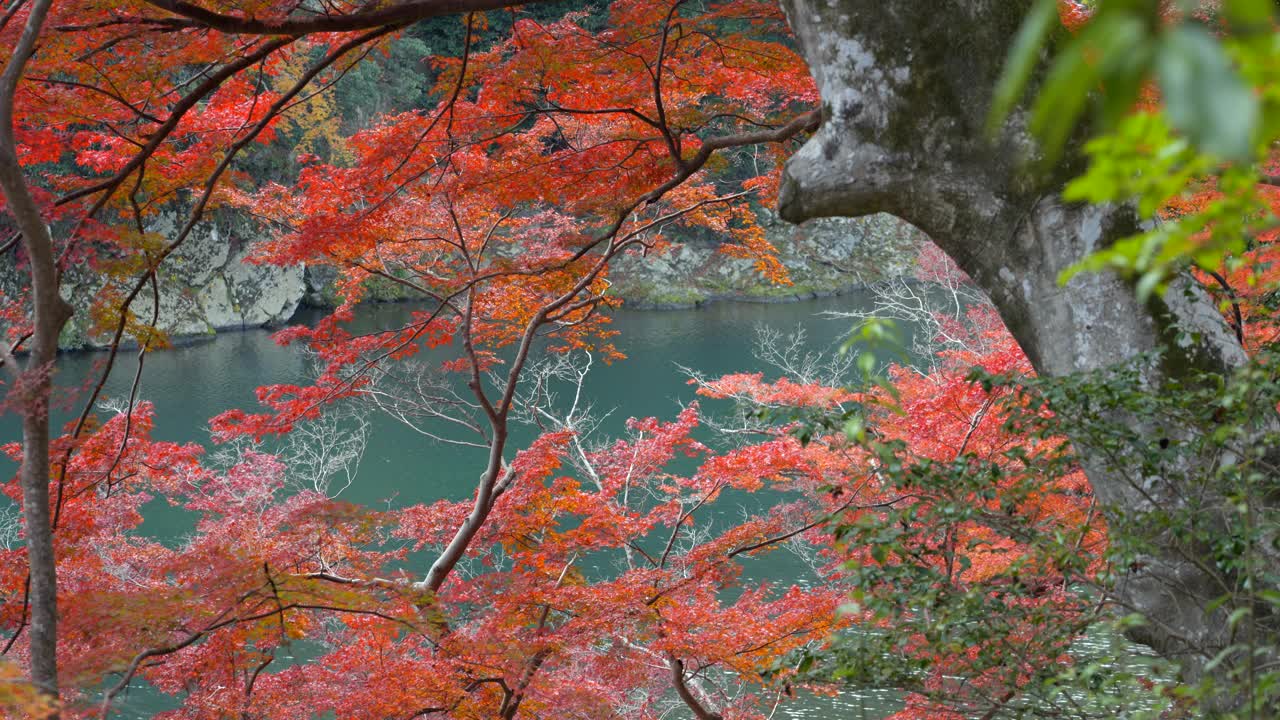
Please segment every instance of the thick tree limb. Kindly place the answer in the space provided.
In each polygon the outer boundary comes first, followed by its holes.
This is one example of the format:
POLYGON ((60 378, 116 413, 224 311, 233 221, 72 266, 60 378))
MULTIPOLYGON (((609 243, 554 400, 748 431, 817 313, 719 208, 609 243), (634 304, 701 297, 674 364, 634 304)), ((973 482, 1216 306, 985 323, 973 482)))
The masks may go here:
POLYGON ((667 658, 671 674, 672 685, 681 699, 689 708, 697 720, 722 720, 722 715, 710 710, 702 703, 689 686, 685 674, 685 667, 683 661, 668 651, 667 658))
POLYGON ((420 0, 390 4, 384 7, 347 14, 326 15, 304 19, 290 19, 279 21, 266 21, 223 14, 183 0, 144 0, 150 5, 191 20, 206 27, 228 33, 243 34, 300 36, 315 33, 353 31, 414 22, 435 17, 487 11, 545 2, 549 0, 420 0))
MULTIPOLYGON (((1009 49, 1031 4, 1029 0, 989 3, 945 0, 786 0, 783 4, 820 89, 824 104, 822 128, 788 162, 780 194, 780 215, 789 220, 890 212, 922 228, 989 296, 1038 372, 1049 377, 1104 370, 1122 362, 1138 362, 1151 388, 1206 373, 1225 375, 1247 361, 1238 339, 1205 291, 1189 275, 1176 278, 1164 296, 1141 303, 1128 283, 1111 273, 1085 273, 1060 286, 1060 274, 1086 255, 1140 230, 1132 207, 1075 205, 1060 201, 1062 186, 1084 165, 1078 136, 1066 147, 1065 159, 1046 177, 1030 176, 1022 162, 1038 152, 1022 111, 1015 111, 995 141, 987 140, 986 116, 1009 49)), ((1203 672, 1204 659, 1233 646, 1227 615, 1217 602, 1220 584, 1212 556, 1188 557, 1175 538, 1153 529, 1152 543, 1158 547, 1118 588, 1121 602, 1146 616, 1150 633, 1141 639, 1169 658, 1185 659, 1190 679, 1203 672)), ((1195 491, 1173 478, 1132 479, 1142 472, 1118 470, 1104 449, 1076 443, 1100 504, 1129 515, 1163 507, 1175 513, 1195 491)), ((1143 423, 1143 419, 1117 417, 1119 423, 1143 423)))

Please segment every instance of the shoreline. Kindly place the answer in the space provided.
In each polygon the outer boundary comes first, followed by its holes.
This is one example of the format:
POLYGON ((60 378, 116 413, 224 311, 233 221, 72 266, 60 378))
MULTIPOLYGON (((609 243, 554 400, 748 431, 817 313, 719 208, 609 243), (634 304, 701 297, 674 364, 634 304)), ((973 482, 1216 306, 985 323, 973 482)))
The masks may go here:
MULTIPOLYGON (((853 283, 833 289, 809 290, 792 294, 762 295, 737 294, 733 293, 715 294, 689 302, 655 302, 642 299, 624 300, 620 309, 631 311, 662 312, 699 310, 715 304, 728 303, 740 303, 765 305, 790 304, 848 295, 868 288, 867 283, 853 283)), ((286 322, 257 325, 235 325, 218 328, 213 333, 173 336, 168 339, 168 346, 159 352, 182 349, 212 343, 219 335, 260 330, 270 332, 291 326, 300 315, 325 312, 337 306, 302 303, 286 322)), ((86 345, 78 347, 57 349, 58 355, 107 353, 111 350, 111 345, 86 345)), ((423 298, 402 298, 368 301, 360 305, 398 305, 419 302, 423 298)), ((136 351, 140 345, 134 340, 126 340, 119 344, 117 352, 136 351)))

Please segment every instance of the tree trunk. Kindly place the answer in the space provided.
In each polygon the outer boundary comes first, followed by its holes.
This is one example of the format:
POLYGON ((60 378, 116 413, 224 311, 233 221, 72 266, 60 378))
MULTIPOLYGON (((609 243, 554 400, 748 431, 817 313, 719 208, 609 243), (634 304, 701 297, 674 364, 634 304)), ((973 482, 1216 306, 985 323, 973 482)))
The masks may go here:
MULTIPOLYGON (((1165 296, 1142 304, 1127 283, 1110 274, 1080 274, 1064 286, 1058 283, 1059 273, 1085 255, 1137 230, 1138 220, 1132 208, 1064 204, 1059 197, 1065 180, 1082 169, 1078 148, 1069 148, 1054 177, 1034 180, 1020 169, 1020 159, 1034 156, 1035 146, 1025 128, 1025 112, 1015 113, 994 142, 985 133, 986 114, 1011 41, 1030 5, 1030 0, 784 0, 785 9, 823 97, 823 126, 787 164, 780 196, 780 216, 794 222, 816 217, 892 213, 922 228, 986 291, 1039 374, 1051 376, 1101 369, 1158 349, 1166 351, 1161 363, 1146 370, 1153 384, 1196 369, 1222 373, 1246 361, 1246 356, 1209 297, 1188 277, 1178 278, 1165 296)), ((1188 558, 1171 549, 1128 576, 1118 590, 1122 600, 1148 618, 1139 639, 1170 658, 1182 659, 1189 680, 1199 677, 1204 661, 1231 642, 1224 610, 1209 611, 1221 590, 1196 561, 1212 569, 1212 557, 1188 558)), ((1154 479, 1137 488, 1126 473, 1109 472, 1077 442, 1096 495, 1106 505, 1139 512, 1156 503, 1180 503, 1176 482, 1154 479)))
MULTIPOLYGON (((23 422, 23 451, 19 477, 23 498, 25 540, 29 565, 29 648, 31 680, 40 690, 56 698, 58 691, 56 644, 57 635, 56 564, 50 518, 49 409, 51 378, 59 333, 72 311, 59 294, 57 269, 52 238, 25 181, 17 157, 13 129, 13 111, 16 90, 52 0, 37 0, 32 6, 24 32, 0 79, 0 184, 8 209, 21 233, 30 265, 33 314, 33 329, 25 371, 14 378, 13 389, 18 393, 23 422)), ((15 359, 6 352, 6 364, 12 365, 15 359)))

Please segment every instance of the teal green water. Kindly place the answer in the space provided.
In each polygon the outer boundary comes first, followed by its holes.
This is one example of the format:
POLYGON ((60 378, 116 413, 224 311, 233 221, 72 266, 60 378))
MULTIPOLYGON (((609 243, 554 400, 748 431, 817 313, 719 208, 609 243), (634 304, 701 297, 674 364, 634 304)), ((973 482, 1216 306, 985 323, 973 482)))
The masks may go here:
MULTIPOLYGON (((627 417, 671 418, 696 396, 681 367, 692 368, 708 376, 744 371, 770 371, 753 355, 756 327, 767 326, 786 333, 805 328, 807 350, 831 350, 845 338, 850 322, 820 317, 821 312, 867 308, 870 300, 863 294, 788 304, 719 303, 691 311, 615 311, 614 327, 622 333, 615 343, 629 358, 612 365, 594 364, 583 391, 599 413, 612 411, 597 431, 603 436, 620 435, 627 417)), ((263 384, 305 382, 309 365, 299 350, 277 346, 265 330, 221 334, 214 341, 147 356, 139 396, 156 405, 156 439, 208 443, 207 419, 229 408, 255 409, 254 389, 263 384)), ((344 499, 369 504, 400 506, 446 498, 470 497, 484 457, 477 451, 433 443, 389 417, 372 416, 370 438, 353 484, 342 493, 344 499)), ((880 694, 847 694, 834 698, 806 698, 779 708, 775 718, 880 718, 893 703, 880 694)), ((774 553, 746 568, 749 578, 785 583, 809 581, 804 568, 785 553, 774 553)), ((148 509, 144 532, 162 540, 177 541, 190 527, 188 518, 155 502, 148 509)), ((363 307, 355 323, 365 329, 389 327, 407 317, 411 308, 401 305, 363 307)), ((78 383, 104 358, 101 354, 72 354, 59 358, 58 380, 78 383)), ((106 387, 109 396, 125 397, 136 369, 135 355, 123 353, 106 387)), ((143 718, 162 707, 145 699, 145 691, 126 704, 128 715, 143 718)), ((13 416, 0 417, 0 443, 18 439, 18 424, 13 416)), ((707 412, 728 408, 725 403, 703 403, 707 412)), ((9 476, 13 466, 0 464, 0 473, 9 476)))
MULTIPOLYGON (((599 429, 600 435, 620 435, 627 417, 671 418, 697 396, 682 366, 712 377, 727 373, 762 371, 777 376, 753 356, 756 327, 771 327, 786 333, 804 327, 806 350, 829 351, 844 340, 850 328, 849 321, 821 318, 821 313, 865 306, 866 299, 858 294, 789 304, 717 303, 701 309, 678 311, 615 311, 613 325, 621 334, 614 342, 628 358, 610 365, 594 362, 582 393, 599 414, 610 413, 599 429)), ((209 444, 207 421, 213 416, 231 408, 256 409, 254 390, 264 384, 307 382, 309 365, 301 351, 277 345, 265 329, 221 334, 212 341, 147 355, 139 392, 140 399, 155 403, 156 439, 209 444)), ((444 498, 470 497, 483 453, 434 443, 388 417, 371 417, 372 433, 356 482, 341 496, 356 502, 408 504, 444 498)), ((404 304, 362 307, 353 325, 358 330, 393 327, 407 319, 412 308, 404 304)), ((81 381, 105 359, 105 353, 78 353, 59 357, 57 379, 60 385, 81 381)), ((125 398, 137 367, 135 353, 122 353, 104 391, 108 397, 125 398)), ((0 417, 0 440, 17 440, 19 427, 12 415, 0 417)), ((703 402, 704 411, 713 412, 728 405, 718 401, 703 402)))

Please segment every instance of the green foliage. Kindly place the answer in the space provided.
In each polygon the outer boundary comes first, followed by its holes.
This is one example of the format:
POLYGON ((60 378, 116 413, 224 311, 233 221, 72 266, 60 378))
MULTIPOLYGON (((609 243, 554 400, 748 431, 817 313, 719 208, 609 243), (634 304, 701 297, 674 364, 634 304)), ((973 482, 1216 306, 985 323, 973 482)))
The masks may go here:
POLYGON ((1034 6, 1009 51, 1006 61, 1006 70, 995 90, 993 104, 989 117, 989 132, 995 132, 1015 107, 1023 91, 1029 83, 1038 64, 1041 49, 1059 22, 1055 4, 1051 2, 1039 2, 1034 6))
POLYGON ((1254 155, 1254 138, 1259 122, 1259 107, 1253 92, 1236 70, 1222 45, 1204 28, 1186 24, 1176 26, 1165 32, 1155 53, 1157 75, 1164 100, 1165 112, 1173 125, 1206 153, 1229 160, 1249 161, 1254 155))
POLYGON ((1256 189, 1270 146, 1280 138, 1280 38, 1274 27, 1276 7, 1266 0, 1224 0, 1215 16, 1202 3, 1184 2, 1171 9, 1157 0, 1115 0, 1093 4, 1089 19, 1070 33, 1052 34, 1055 0, 1039 0, 1029 15, 998 87, 989 122, 993 131, 1002 125, 1028 87, 1037 86, 1029 124, 1042 145, 1041 170, 1055 165, 1064 154, 1078 151, 1071 143, 1087 107, 1095 108, 1089 129, 1095 138, 1082 147, 1090 169, 1067 187, 1065 198, 1100 203, 1134 202, 1143 218, 1162 221, 1141 233, 1101 250, 1064 273, 1063 282, 1078 272, 1108 269, 1132 280, 1142 296, 1163 291, 1169 278, 1192 264, 1215 270, 1241 254, 1258 233, 1275 227, 1273 210, 1256 189), (1162 211, 1174 200, 1183 205, 1181 213, 1162 211), (1158 104, 1144 94, 1146 87, 1158 90, 1158 104), (1040 60, 1046 46, 1052 51, 1047 67, 1040 60))
POLYGON ((964 451, 949 463, 916 456, 901 442, 884 442, 874 429, 850 437, 875 456, 889 495, 902 500, 850 511, 834 532, 848 549, 867 548, 847 566, 856 590, 847 608, 863 625, 809 662, 810 672, 865 686, 902 688, 927 698, 933 706, 983 717, 1126 718, 1184 717, 1261 718, 1280 706, 1280 648, 1263 641, 1280 631, 1280 515, 1272 501, 1280 494, 1280 470, 1274 450, 1280 443, 1274 412, 1280 398, 1275 356, 1265 354, 1228 378, 1207 375, 1153 389, 1145 380, 1159 359, 1148 357, 1107 371, 1055 379, 971 375, 997 402, 1008 434, 1021 442, 995 457, 964 451), (1216 680, 1178 681, 1172 668, 1134 656, 1135 646, 1106 638, 1149 636, 1142 617, 1127 610, 1115 584, 1147 564, 1192 557, 1207 546, 1215 564, 1194 569, 1219 589, 1208 609, 1234 630, 1235 641, 1224 648, 1187 647, 1189 653, 1211 652, 1208 670, 1222 670, 1216 680), (1108 517, 1109 547, 1094 555, 1081 532, 1068 532, 1020 509, 1031 503, 1050 504, 1058 480, 1080 471, 1079 460, 1060 437, 1070 427, 1076 441, 1091 448, 1090 471, 1122 475, 1148 502, 1098 506, 1108 517), (956 528, 978 526, 1019 543, 1019 560, 965 576, 990 540, 987 534, 970 532, 966 541, 956 528), (1028 667, 1020 658, 1057 655, 1071 660, 1028 667), (1010 688, 994 705, 999 715, 983 715, 993 704, 982 688, 1010 688))
MULTIPOLYGON (((1088 22, 1075 33, 1050 44, 1057 14, 1057 0, 1037 0, 1014 44, 990 114, 990 128, 998 129, 1035 77, 1041 51, 1049 44, 1055 52, 1033 106, 1031 126, 1042 141, 1045 163, 1055 163, 1092 98, 1095 102, 1098 130, 1108 131, 1136 104, 1145 81, 1156 79, 1172 125, 1201 150, 1222 160, 1247 162, 1255 158, 1262 107, 1239 65, 1245 44, 1217 38, 1188 14, 1171 23, 1162 22, 1159 0, 1114 0, 1096 5, 1088 22)), ((1259 0, 1226 0, 1223 13, 1236 27, 1252 28, 1269 20, 1274 9, 1259 0)), ((1254 44, 1253 51, 1264 50, 1264 45, 1254 44)))
MULTIPOLYGON (((856 351, 855 365, 861 374, 861 384, 867 387, 878 387, 888 395, 887 401, 882 401, 881 406, 898 415, 902 415, 902 411, 897 402, 899 398, 898 390, 883 371, 885 358, 890 358, 899 363, 910 364, 911 360, 906 350, 902 332, 895 321, 889 318, 869 318, 854 328, 839 350, 842 355, 856 351)), ((852 416, 844 419, 843 427, 847 435, 865 440, 863 420, 858 416, 852 416)))
MULTIPOLYGON (((388 43, 385 55, 379 55, 352 67, 335 87, 336 98, 346 133, 366 126, 371 119, 387 114, 428 107, 431 101, 428 91, 437 75, 428 62, 438 51, 418 34, 407 34, 388 43)), ((430 26, 447 25, 437 21, 430 26)), ((456 18, 448 26, 458 25, 456 18)), ((450 36, 442 36, 438 42, 450 36)))
MULTIPOLYGON (((1137 13, 1120 13, 1091 22, 1079 36, 1066 43, 1057 60, 1050 69, 1032 109, 1030 128, 1042 141, 1042 163, 1047 168, 1057 161, 1087 106, 1093 90, 1100 85, 1110 87, 1138 89, 1154 55, 1147 23, 1137 13)), ((1109 93, 1098 106, 1101 121, 1116 117, 1123 110, 1109 93)))
MULTIPOLYGON (((1141 364, 1100 376, 1036 383, 1034 391, 1056 409, 1058 421, 1076 429, 1077 442, 1109 449, 1099 459, 1099 472, 1124 473, 1134 491, 1147 495, 1148 507, 1126 512, 1113 507, 1109 514, 1112 567, 1133 568, 1160 556, 1189 557, 1207 546, 1216 564, 1197 569, 1215 583, 1219 593, 1206 612, 1217 614, 1234 632, 1235 643, 1216 650, 1207 670, 1219 669, 1227 677, 1177 687, 1179 701, 1198 705, 1217 718, 1265 717, 1280 704, 1280 671, 1274 662, 1280 649, 1262 639, 1277 637, 1280 578, 1280 517, 1273 500, 1280 495, 1280 471, 1274 451, 1280 440, 1274 412, 1280 400, 1280 385, 1275 372, 1276 355, 1263 354, 1228 378, 1208 375, 1145 392, 1141 364), (1168 493, 1181 487, 1177 501, 1168 493)), ((1139 626, 1128 631, 1140 638, 1145 632, 1139 626)))
POLYGON ((1190 263, 1212 270, 1230 264, 1249 248, 1249 239, 1274 226, 1274 216, 1257 186, 1255 169, 1236 166, 1216 168, 1206 155, 1196 152, 1192 143, 1176 135, 1163 114, 1137 113, 1124 118, 1114 131, 1089 142, 1085 149, 1091 160, 1088 170, 1065 188, 1065 200, 1103 203, 1127 200, 1133 202, 1142 216, 1151 219, 1151 229, 1119 241, 1079 261, 1064 272, 1060 281, 1065 282, 1078 273, 1110 269, 1133 279, 1142 300, 1154 292, 1162 292, 1169 278, 1190 263), (1191 211, 1179 217, 1161 217, 1160 210, 1189 195, 1216 169, 1218 194, 1200 201, 1183 202, 1191 211))

